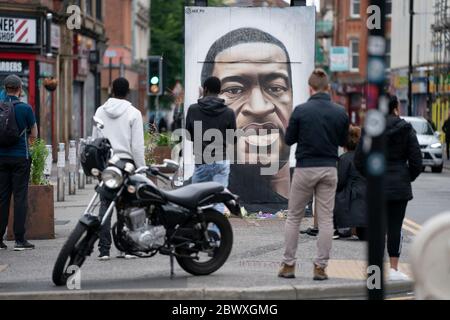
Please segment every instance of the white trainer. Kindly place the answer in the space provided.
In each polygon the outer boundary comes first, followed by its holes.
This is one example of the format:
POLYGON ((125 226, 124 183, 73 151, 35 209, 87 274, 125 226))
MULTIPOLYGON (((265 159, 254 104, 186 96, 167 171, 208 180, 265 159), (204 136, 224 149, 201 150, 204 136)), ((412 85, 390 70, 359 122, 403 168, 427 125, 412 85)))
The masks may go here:
POLYGON ((104 256, 99 256, 98 260, 101 261, 108 261, 110 260, 110 256, 106 255, 102 255, 104 256))
POLYGON ((391 268, 389 271, 388 280, 391 281, 408 281, 410 278, 405 274, 401 272, 391 268))

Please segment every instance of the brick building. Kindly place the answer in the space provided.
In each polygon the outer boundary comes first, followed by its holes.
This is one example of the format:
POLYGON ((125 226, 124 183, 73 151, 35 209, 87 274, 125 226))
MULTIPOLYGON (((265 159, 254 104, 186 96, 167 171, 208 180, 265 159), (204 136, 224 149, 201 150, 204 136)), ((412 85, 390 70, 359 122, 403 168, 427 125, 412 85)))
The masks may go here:
MULTIPOLYGON (((365 109, 365 89, 367 82, 367 48, 368 30, 366 25, 369 0, 334 0, 334 6, 335 16, 334 23, 333 46, 345 47, 349 47, 349 63, 350 69, 346 72, 337 72, 332 75, 335 100, 347 108, 352 123, 356 124, 360 124, 360 115, 365 109)), ((392 0, 387 0, 387 22, 386 26, 387 44, 387 65, 390 66, 390 45, 391 23, 392 0)))
MULTIPOLYGON (((53 145, 55 159, 57 143, 61 142, 68 143, 69 140, 86 136, 91 125, 90 120, 100 99, 100 60, 95 58, 101 55, 105 48, 105 41, 103 23, 103 0, 80 0, 71 2, 58 0, 16 0, 12 1, 0 1, 0 18, 2 25, 8 24, 8 28, 0 28, 0 88, 3 87, 2 82, 7 75, 14 73, 20 76, 24 84, 24 95, 22 99, 32 105, 36 115, 40 136, 48 144, 53 145), (73 28, 66 26, 70 16, 67 12, 67 6, 74 4, 80 8, 81 24, 73 28), (56 80, 58 86, 54 86, 56 80)), ((0 89, 0 96, 5 93, 0 89)))
POLYGON ((110 87, 110 80, 122 76, 129 80, 131 92, 129 98, 133 105, 141 110, 142 114, 146 116, 148 107, 146 77, 147 73, 146 66, 150 39, 149 24, 150 0, 108 0, 108 5, 105 9, 106 15, 111 18, 105 22, 106 35, 108 39, 108 48, 103 58, 102 82, 102 102, 108 98, 110 87))

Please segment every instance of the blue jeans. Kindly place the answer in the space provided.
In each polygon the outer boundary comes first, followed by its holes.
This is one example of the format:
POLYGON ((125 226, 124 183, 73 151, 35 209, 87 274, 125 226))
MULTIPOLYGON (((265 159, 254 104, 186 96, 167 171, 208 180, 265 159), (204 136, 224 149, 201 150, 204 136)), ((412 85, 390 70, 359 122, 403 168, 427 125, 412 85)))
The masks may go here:
MULTIPOLYGON (((196 165, 194 173, 192 179, 192 183, 212 182, 216 182, 222 184, 226 189, 229 183, 230 167, 230 161, 222 161, 211 164, 196 165)), ((216 210, 223 213, 225 208, 223 204, 217 204, 215 207, 216 210)))

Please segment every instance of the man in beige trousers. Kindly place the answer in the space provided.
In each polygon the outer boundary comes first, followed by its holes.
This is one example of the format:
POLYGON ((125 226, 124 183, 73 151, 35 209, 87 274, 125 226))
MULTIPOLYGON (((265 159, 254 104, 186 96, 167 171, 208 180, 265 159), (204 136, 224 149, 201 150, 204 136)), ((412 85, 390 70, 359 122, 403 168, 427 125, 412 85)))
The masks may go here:
POLYGON ((317 243, 318 249, 317 257, 314 262, 314 280, 328 280, 326 270, 332 245, 333 229, 333 214, 337 181, 338 147, 344 145, 347 139, 349 126, 348 116, 344 108, 332 102, 329 92, 330 88, 328 76, 322 69, 316 69, 310 77, 309 82, 311 98, 304 104, 297 107, 292 115, 285 137, 286 143, 290 146, 297 144, 296 158, 297 163, 292 182, 289 199, 289 211, 285 229, 285 251, 283 261, 279 273, 279 277, 286 278, 295 278, 296 255, 301 221, 305 213, 305 207, 314 194, 316 201, 316 213, 320 230, 317 243))

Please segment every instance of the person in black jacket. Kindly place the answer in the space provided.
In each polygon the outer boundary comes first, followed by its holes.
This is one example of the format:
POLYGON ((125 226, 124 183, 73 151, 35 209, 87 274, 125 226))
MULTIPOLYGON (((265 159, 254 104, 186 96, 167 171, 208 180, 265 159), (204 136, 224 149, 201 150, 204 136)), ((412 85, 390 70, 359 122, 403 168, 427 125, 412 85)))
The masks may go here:
POLYGON ((446 147, 446 151, 447 159, 450 160, 450 110, 449 113, 447 120, 444 123, 442 129, 445 134, 446 147))
POLYGON ((344 148, 346 152, 340 157, 338 165, 338 181, 335 206, 334 215, 336 229, 356 228, 356 233, 360 240, 367 240, 367 214, 366 191, 366 180, 355 167, 354 162, 355 150, 360 140, 361 134, 361 128, 350 125, 349 136, 347 143, 344 148))
MULTIPOLYGON (((212 181, 220 183, 227 189, 229 183, 230 163, 227 153, 227 146, 234 143, 234 139, 230 142, 228 138, 231 133, 234 138, 234 131, 236 130, 236 119, 234 111, 225 105, 223 99, 218 98, 221 88, 221 81, 216 77, 210 77, 204 82, 203 89, 204 89, 203 98, 199 99, 197 104, 194 104, 189 107, 186 119, 186 129, 191 137, 187 137, 194 143, 195 169, 192 179, 192 183, 198 183, 212 181), (220 140, 214 133, 221 134, 220 140), (210 138, 204 133, 211 133, 210 138)), ((224 204, 216 205, 216 209, 222 213, 224 212, 224 204)))
POLYGON ((321 69, 315 69, 309 79, 309 83, 311 96, 309 100, 296 108, 289 122, 285 137, 286 144, 291 146, 297 143, 296 157, 297 163, 292 182, 289 199, 289 210, 285 230, 285 250, 282 264, 278 276, 284 278, 294 278, 300 225, 305 213, 306 206, 314 194, 316 201, 316 214, 319 228, 317 257, 314 262, 314 280, 328 280, 326 272, 332 246, 333 228, 333 213, 335 201, 337 178, 338 147, 345 145, 348 136, 349 120, 347 113, 343 107, 331 102, 329 79, 325 71, 321 69))
MULTIPOLYGON (((401 253, 402 231, 402 227, 408 202, 413 199, 411 182, 415 181, 422 171, 422 155, 416 134, 411 124, 400 118, 399 102, 397 97, 391 96, 389 104, 389 116, 387 117, 386 138, 386 169, 384 191, 387 203, 386 207, 387 211, 387 245, 391 268, 389 274, 389 280, 406 280, 407 276, 398 271, 399 258, 401 253)), ((362 142, 360 142, 357 149, 354 162, 357 169, 364 174, 364 159, 362 148, 362 142)))

